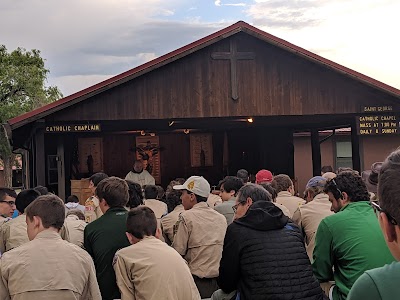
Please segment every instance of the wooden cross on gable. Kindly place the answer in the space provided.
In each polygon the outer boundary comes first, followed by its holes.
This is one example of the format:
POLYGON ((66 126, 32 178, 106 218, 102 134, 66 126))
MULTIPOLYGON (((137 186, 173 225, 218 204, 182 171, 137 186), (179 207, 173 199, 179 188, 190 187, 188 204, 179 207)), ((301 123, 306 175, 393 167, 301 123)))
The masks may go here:
POLYGON ((238 98, 237 67, 237 60, 250 60, 255 58, 255 53, 251 52, 238 52, 236 43, 232 38, 230 41, 230 52, 215 52, 211 54, 212 59, 219 60, 230 60, 231 87, 232 99, 237 101, 239 97, 238 98))

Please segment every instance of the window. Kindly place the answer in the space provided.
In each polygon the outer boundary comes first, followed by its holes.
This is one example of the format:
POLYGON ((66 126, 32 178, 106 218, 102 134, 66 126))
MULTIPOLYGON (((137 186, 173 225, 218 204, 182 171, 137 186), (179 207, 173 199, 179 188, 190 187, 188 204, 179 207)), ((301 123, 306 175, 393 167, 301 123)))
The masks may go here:
POLYGON ((353 167, 352 160, 352 146, 350 141, 337 141, 336 144, 336 169, 340 168, 341 167, 346 167, 351 168, 353 167))

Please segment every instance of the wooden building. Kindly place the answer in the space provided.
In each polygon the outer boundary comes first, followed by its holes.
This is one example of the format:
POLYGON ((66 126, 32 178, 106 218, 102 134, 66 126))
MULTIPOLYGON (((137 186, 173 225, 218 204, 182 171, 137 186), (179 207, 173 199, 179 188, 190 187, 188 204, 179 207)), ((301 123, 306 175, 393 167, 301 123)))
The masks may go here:
POLYGON ((70 193, 70 180, 88 176, 92 172, 102 170, 108 174, 123 177, 129 172, 138 153, 147 156, 159 183, 165 186, 172 178, 203 174, 214 186, 224 175, 233 174, 240 168, 245 168, 254 174, 263 167, 275 173, 285 173, 294 178, 307 177, 319 173, 321 165, 321 140, 320 131, 337 128, 351 128, 348 136, 351 146, 351 163, 356 170, 364 168, 366 152, 379 153, 381 142, 399 145, 397 106, 400 96, 399 90, 307 51, 241 21, 235 24, 147 63, 43 107, 8 121, 13 148, 27 149, 30 171, 28 181, 31 186, 38 184, 52 186, 62 197, 70 193), (308 144, 301 153, 296 150, 296 140, 308 144), (308 163, 307 171, 294 167, 299 165, 294 159, 308 163), (296 136, 296 132, 309 132, 306 139, 296 136), (368 140, 373 140, 374 147, 364 147, 368 140), (376 126, 377 131, 369 131, 369 126, 376 126), (387 116, 389 125, 385 126, 387 116))

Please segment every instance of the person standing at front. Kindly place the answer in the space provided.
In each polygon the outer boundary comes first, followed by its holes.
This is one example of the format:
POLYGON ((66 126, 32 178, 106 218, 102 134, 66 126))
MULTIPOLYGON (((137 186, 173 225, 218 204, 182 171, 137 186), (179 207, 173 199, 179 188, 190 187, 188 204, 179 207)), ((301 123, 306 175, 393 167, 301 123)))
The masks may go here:
POLYGON ((4 254, 0 260, 0 299, 23 300, 37 300, 48 299, 67 300, 71 299, 90 300, 100 300, 101 296, 96 279, 95 271, 92 259, 84 250, 73 244, 63 240, 60 236, 59 232, 63 225, 65 217, 65 209, 63 201, 54 194, 40 196, 25 209, 28 236, 30 241, 4 254))
POLYGON ((181 213, 178 222, 177 231, 174 237, 172 247, 185 258, 188 263, 191 273, 202 298, 209 298, 214 291, 218 289, 217 281, 219 265, 222 253, 223 242, 227 226, 225 217, 208 206, 206 202, 210 192, 210 186, 206 179, 200 176, 192 176, 182 185, 177 185, 173 187, 176 190, 182 190, 181 200, 185 211, 181 213))
POLYGON ((114 256, 117 250, 129 246, 129 242, 125 234, 126 228, 127 211, 124 207, 127 203, 129 198, 128 187, 127 183, 122 179, 115 177, 109 177, 101 181, 97 186, 95 192, 96 196, 99 200, 99 207, 103 213, 102 217, 94 221, 86 226, 84 232, 84 247, 93 258, 96 269, 97 278, 103 300, 120 299, 120 294, 116 282, 115 273, 112 264, 114 256))

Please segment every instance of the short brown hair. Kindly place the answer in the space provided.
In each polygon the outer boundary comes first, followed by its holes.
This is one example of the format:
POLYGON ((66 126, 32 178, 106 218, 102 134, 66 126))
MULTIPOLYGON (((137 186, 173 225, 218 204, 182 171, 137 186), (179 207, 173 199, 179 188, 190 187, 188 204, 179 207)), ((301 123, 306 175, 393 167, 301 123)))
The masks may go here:
POLYGON ((400 189, 400 185, 398 184, 400 176, 400 150, 396 150, 389 155, 384 162, 380 171, 378 182, 378 199, 381 206, 385 211, 389 214, 398 222, 400 221, 400 203, 399 199, 400 189))
POLYGON ((129 199, 129 189, 127 183, 123 179, 116 177, 109 177, 100 181, 96 188, 95 193, 100 201, 103 199, 105 200, 109 207, 121 207, 126 206, 129 199))
POLYGON ((48 228, 52 227, 60 230, 64 224, 65 216, 65 207, 63 201, 57 196, 53 194, 49 194, 37 197, 33 202, 29 204, 25 210, 26 216, 32 221, 34 216, 39 217, 42 221, 43 227, 48 228))
POLYGON ((138 239, 142 239, 146 236, 155 236, 157 228, 157 220, 155 215, 153 211, 148 207, 144 206, 140 206, 130 210, 128 214, 127 221, 127 232, 131 234, 138 239))
POLYGON ((274 176, 273 180, 271 183, 272 186, 276 191, 278 193, 282 191, 287 191, 292 185, 293 187, 293 183, 289 176, 285 174, 281 174, 274 176))

